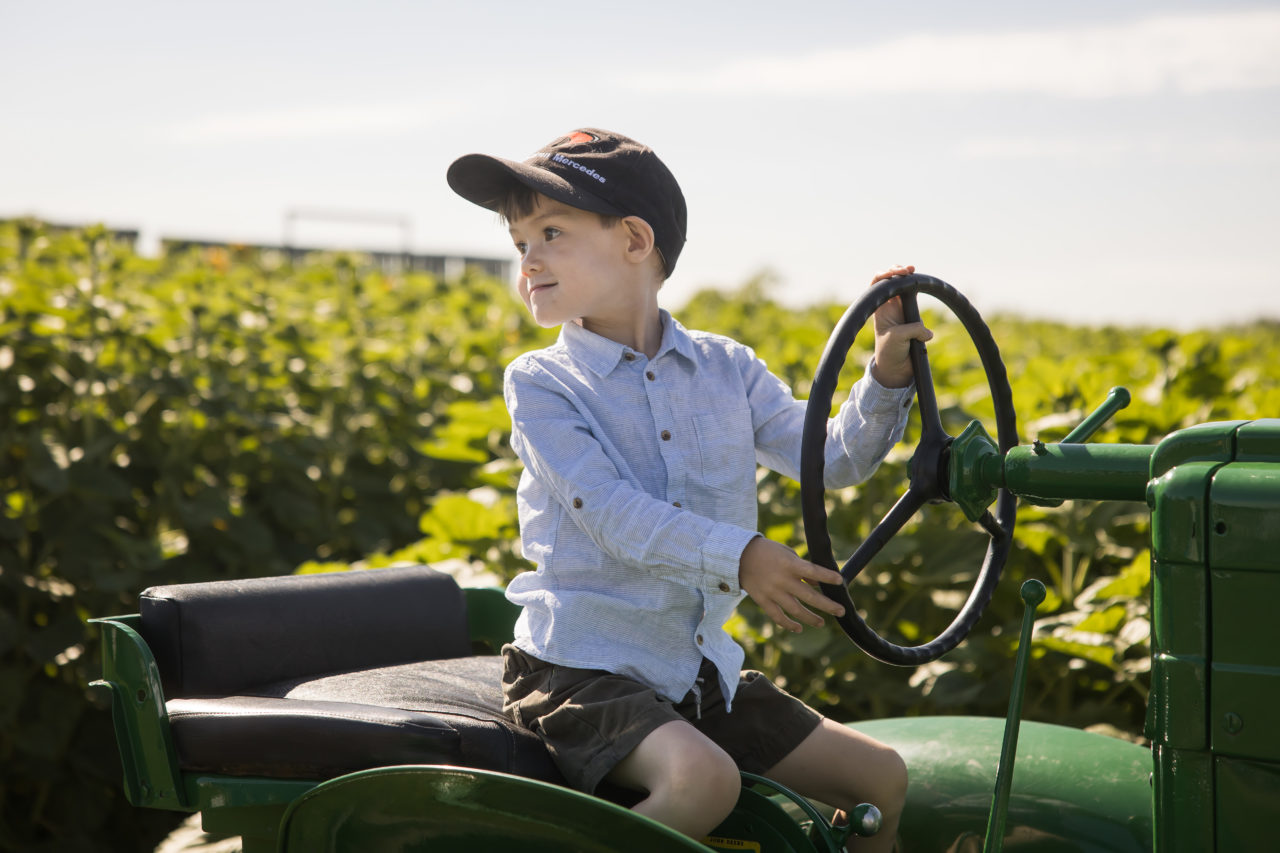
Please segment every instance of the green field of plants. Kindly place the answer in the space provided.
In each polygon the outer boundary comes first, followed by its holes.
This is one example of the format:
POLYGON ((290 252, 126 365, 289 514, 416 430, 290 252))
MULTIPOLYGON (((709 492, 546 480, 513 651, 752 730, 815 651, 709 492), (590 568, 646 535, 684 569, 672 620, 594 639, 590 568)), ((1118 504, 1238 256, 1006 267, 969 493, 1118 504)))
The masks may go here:
MULTIPOLYGON (((509 423, 500 394, 503 367, 516 355, 555 337, 531 324, 505 284, 471 274, 452 281, 381 274, 359 255, 336 253, 293 264, 271 254, 213 250, 159 258, 140 257, 99 229, 56 232, 36 222, 0 223, 0 784, 0 850, 151 850, 177 817, 134 810, 123 798, 107 699, 86 685, 99 675, 98 638, 87 618, 135 611, 138 592, 157 584, 425 562, 441 565, 467 583, 502 583, 524 568, 516 539, 514 488, 520 470, 507 444, 509 423)), ((835 628, 778 634, 749 601, 730 624, 756 666, 836 719, 929 714, 1004 714, 1021 611, 1017 588, 1024 578, 1042 579, 1051 590, 1037 627, 1025 715, 1140 738, 1148 686, 1148 514, 1143 504, 1069 502, 1057 508, 1023 505, 1002 588, 970 639, 939 662, 914 669, 891 668, 868 659, 835 628)), ((1189 424, 1280 415, 1280 323, 1182 333, 1133 327, 1090 328, 988 316, 1009 371, 1022 441, 1059 439, 1118 384, 1129 388, 1135 400, 1092 440, 1148 443, 1189 424)), ((853 596, 875 625, 897 642, 922 643, 952 620, 979 566, 986 539, 951 506, 927 507, 858 579, 853 596)), ((685 325, 729 334, 752 346, 803 397, 842 304, 790 310, 771 300, 767 275, 731 293, 704 291, 677 313, 685 325)), ((928 350, 948 430, 992 413, 981 370, 963 329, 941 312, 926 315, 938 335, 928 350)), ((916 425, 869 483, 829 495, 833 544, 845 556, 903 491, 916 425)), ((761 531, 804 552, 797 483, 763 472, 759 482, 761 531)), ((870 334, 847 366, 845 389, 861 369, 870 334)))

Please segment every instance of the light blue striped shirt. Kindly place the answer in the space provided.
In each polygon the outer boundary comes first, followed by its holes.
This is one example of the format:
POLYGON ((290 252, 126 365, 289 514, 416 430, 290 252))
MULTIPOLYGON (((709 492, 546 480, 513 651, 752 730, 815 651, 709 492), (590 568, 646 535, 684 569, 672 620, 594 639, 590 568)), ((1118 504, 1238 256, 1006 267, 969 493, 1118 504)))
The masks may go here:
MULTIPOLYGON (((757 527, 756 463, 798 480, 804 406, 749 348, 723 336, 686 330, 664 310, 662 344, 654 359, 568 322, 554 345, 519 356, 506 369, 504 395, 512 420, 512 446, 525 466, 517 492, 523 554, 538 567, 513 579, 506 596, 524 609, 516 624, 515 645, 538 659, 573 667, 605 670, 633 678, 677 702, 691 690, 704 655, 717 666, 726 703, 731 704, 745 652, 722 628, 744 594, 738 583, 739 558, 757 527)), ((869 477, 904 431, 914 390, 883 388, 867 373, 828 426, 825 474, 829 489, 860 482, 869 477)))

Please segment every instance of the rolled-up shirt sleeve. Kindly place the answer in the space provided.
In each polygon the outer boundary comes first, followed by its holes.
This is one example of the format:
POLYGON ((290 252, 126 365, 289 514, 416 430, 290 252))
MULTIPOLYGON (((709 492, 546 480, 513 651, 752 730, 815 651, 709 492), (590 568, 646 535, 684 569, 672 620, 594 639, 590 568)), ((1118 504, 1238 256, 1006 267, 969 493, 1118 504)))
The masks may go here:
MULTIPOLYGON (((914 384, 898 389, 886 388, 873 378, 869 362, 864 374, 854 385, 835 417, 828 419, 824 456, 824 484, 826 488, 838 488, 863 482, 873 474, 889 450, 901 439, 907 423, 914 394, 914 384)), ((795 399, 786 384, 769 372, 765 364, 746 347, 741 367, 754 420, 757 459, 762 465, 798 481, 800 477, 802 435, 807 403, 795 399)))

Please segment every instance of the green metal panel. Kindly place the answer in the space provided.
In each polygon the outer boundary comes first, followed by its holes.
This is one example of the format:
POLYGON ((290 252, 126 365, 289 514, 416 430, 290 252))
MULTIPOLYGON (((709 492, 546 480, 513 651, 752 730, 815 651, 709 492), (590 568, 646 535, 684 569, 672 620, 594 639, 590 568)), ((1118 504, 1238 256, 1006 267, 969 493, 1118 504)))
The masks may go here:
MULTIPOLYGON (((1213 530, 1209 558, 1212 609, 1211 734, 1214 754, 1280 762, 1280 736, 1275 727, 1276 709, 1280 707, 1280 645, 1265 639, 1264 627, 1272 623, 1280 597, 1280 466, 1272 462, 1235 462, 1217 471, 1210 492, 1210 521, 1213 530)), ((1280 431, 1280 421, 1250 424, 1242 439, 1243 448, 1256 460, 1273 449, 1280 431)), ((1280 799, 1280 787, 1272 777, 1271 796, 1280 799)), ((1219 803, 1228 795, 1219 790, 1219 803)))
POLYGON ((1224 463, 1209 461, 1189 463, 1169 470, 1151 482, 1148 491, 1148 502, 1153 511, 1152 530, 1153 558, 1162 561, 1176 562, 1197 565, 1203 573, 1206 562, 1206 541, 1207 535, 1205 506, 1211 481, 1216 470, 1224 463))
POLYGON ((1236 438, 1237 446, 1235 457, 1236 461, 1280 461, 1280 418, 1258 419, 1242 426, 1237 432, 1236 438))
MULTIPOLYGON (((1277 712, 1280 707, 1280 671, 1275 667, 1236 666, 1214 662, 1211 676, 1211 695, 1212 747, 1214 754, 1269 760, 1280 762, 1280 738, 1275 727, 1277 712)), ((1280 786, 1271 791, 1280 809, 1280 786)))
POLYGON ((1280 738, 1274 727, 1275 709, 1280 706, 1280 646, 1262 639, 1280 600, 1280 465, 1280 420, 1210 424, 1177 433, 1161 444, 1153 458, 1149 502, 1153 510, 1153 670, 1149 714, 1154 750, 1155 842, 1159 853, 1264 851, 1275 848, 1273 813, 1280 798, 1280 738))
MULTIPOLYGON (((1150 851, 1152 843, 1151 752, 1142 746, 1065 727, 1024 720, 1021 727, 1006 824, 1006 849, 1025 853, 1076 851, 1150 851)), ((896 748, 908 764, 909 778, 907 800, 900 827, 904 851, 980 850, 999 759, 1003 720, 995 718, 958 717, 924 717, 861 722, 850 726, 896 748)))
POLYGON ((1211 567, 1270 572, 1280 572, 1280 465, 1278 460, 1270 462, 1235 462, 1215 472, 1211 489, 1211 512, 1209 517, 1211 549, 1211 567))
POLYGON ((1195 461, 1226 462, 1233 459, 1237 429, 1249 422, 1243 421, 1231 421, 1201 424, 1183 429, 1169 435, 1157 445, 1151 461, 1150 478, 1155 480, 1174 468, 1195 461))
POLYGON ((1154 844, 1159 853, 1197 853, 1214 850, 1214 789, 1209 741, 1209 701, 1210 621, 1208 569, 1208 494, 1215 472, 1232 459, 1235 425, 1212 424, 1183 430, 1166 438, 1153 454, 1147 499, 1152 511, 1152 687, 1148 702, 1149 735, 1153 743, 1153 771, 1154 844))
POLYGON ((274 850, 280 821, 290 803, 319 784, 313 781, 223 776, 203 774, 185 774, 188 801, 194 803, 201 813, 202 829, 212 834, 241 835, 244 853, 274 850))
POLYGON ((1152 664, 1152 684, 1149 699, 1148 718, 1150 725, 1148 735, 1153 742, 1183 749, 1206 749, 1208 745, 1208 668, 1204 659, 1197 657, 1180 657, 1163 654, 1154 654, 1152 664))
POLYGON ((1275 818, 1277 811, 1277 793, 1280 789, 1280 769, 1277 765, 1225 758, 1218 758, 1215 764, 1215 776, 1217 787, 1216 850, 1225 853, 1263 852, 1274 850, 1277 844, 1275 818))
MULTIPOLYGON (((1212 758, 1205 750, 1183 750, 1156 743, 1153 749, 1155 768, 1153 786, 1155 850, 1159 853, 1207 853, 1214 850, 1214 787, 1212 758)), ((1223 848, 1219 853, 1240 853, 1232 848, 1223 848)))
POLYGON ((1147 496, 1153 511, 1152 534, 1152 687, 1148 702, 1148 736, 1156 743, 1180 749, 1205 749, 1209 745, 1207 728, 1209 637, 1208 581, 1205 565, 1206 500, 1213 475, 1222 462, 1197 460, 1169 470, 1152 483, 1147 496))
POLYGON ((480 588, 463 588, 467 610, 468 631, 473 644, 485 646, 494 653, 498 652, 503 644, 512 640, 515 620, 519 615, 521 608, 506 599, 504 589, 484 587, 480 588))
POLYGON ((1196 657, 1202 662, 1208 658, 1208 581, 1203 564, 1170 561, 1153 557, 1152 565, 1153 601, 1152 624, 1152 642, 1154 651, 1185 658, 1196 657))
POLYGON ((1280 598, 1280 573, 1268 574, 1256 572, 1223 570, 1215 568, 1212 572, 1213 654, 1215 665, 1232 665, 1268 673, 1280 680, 1280 645, 1263 630, 1275 619, 1280 598))
POLYGON ((326 853, 380 851, 439 853, 518 850, 524 853, 613 853, 649 853, 653 851, 706 851, 705 847, 662 825, 616 805, 569 789, 507 775, 454 767, 409 766, 378 769, 349 774, 320 785, 293 803, 280 824, 280 853, 326 853))

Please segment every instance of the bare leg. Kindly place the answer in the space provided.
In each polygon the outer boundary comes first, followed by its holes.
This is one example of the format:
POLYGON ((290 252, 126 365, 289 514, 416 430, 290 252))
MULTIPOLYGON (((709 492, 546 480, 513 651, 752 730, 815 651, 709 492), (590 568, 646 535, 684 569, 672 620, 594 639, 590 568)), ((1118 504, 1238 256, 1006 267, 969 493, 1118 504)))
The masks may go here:
POLYGON ((906 795, 907 775, 905 763, 893 749, 857 731, 824 719, 819 727, 764 775, 806 796, 845 811, 863 802, 871 803, 880 809, 884 819, 880 831, 871 838, 851 837, 847 849, 861 853, 889 853, 892 849, 906 795))
POLYGON ((608 779, 616 784, 649 794, 632 809, 693 838, 701 839, 730 814, 737 800, 740 788, 740 778, 736 765, 727 753, 688 723, 674 720, 661 726, 650 734, 609 774, 608 779))

